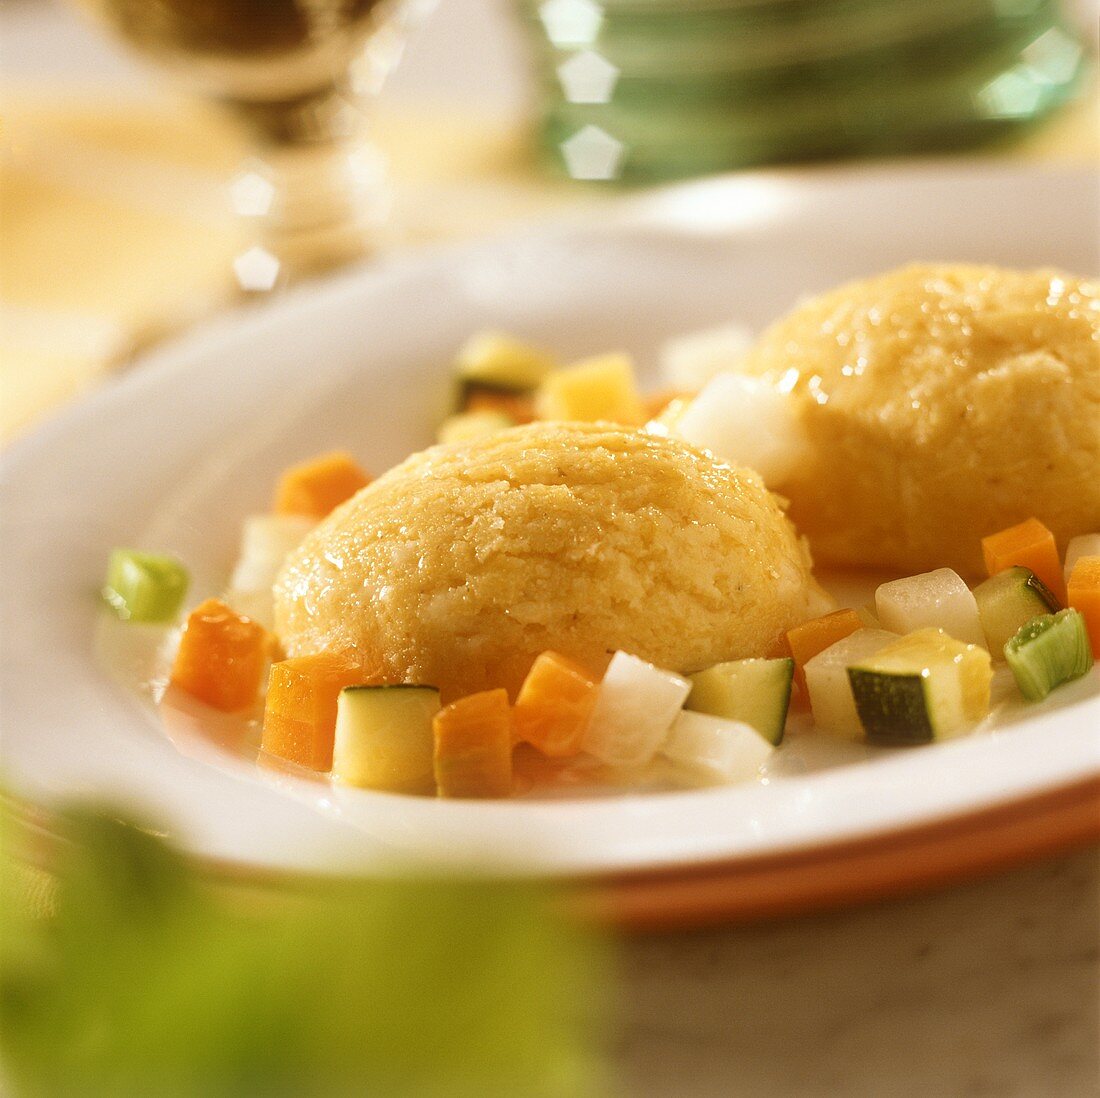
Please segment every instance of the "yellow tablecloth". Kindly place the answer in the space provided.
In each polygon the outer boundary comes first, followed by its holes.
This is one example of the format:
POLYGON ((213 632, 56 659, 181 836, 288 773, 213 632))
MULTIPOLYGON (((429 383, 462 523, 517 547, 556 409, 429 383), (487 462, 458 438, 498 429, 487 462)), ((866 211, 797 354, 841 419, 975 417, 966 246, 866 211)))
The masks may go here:
MULTIPOLYGON (((185 99, 117 97, 93 88, 1 87, 0 208, 0 439, 10 438, 157 337, 203 315, 234 296, 231 262, 243 243, 225 197, 226 185, 247 152, 241 136, 221 114, 185 99)), ((406 242, 475 236, 508 223, 598 200, 593 190, 541 179, 531 166, 523 129, 510 120, 434 106, 421 111, 377 112, 376 139, 391 163, 399 238, 406 242)), ((1091 95, 1005 154, 1095 164, 1098 156, 1097 103, 1091 95)))

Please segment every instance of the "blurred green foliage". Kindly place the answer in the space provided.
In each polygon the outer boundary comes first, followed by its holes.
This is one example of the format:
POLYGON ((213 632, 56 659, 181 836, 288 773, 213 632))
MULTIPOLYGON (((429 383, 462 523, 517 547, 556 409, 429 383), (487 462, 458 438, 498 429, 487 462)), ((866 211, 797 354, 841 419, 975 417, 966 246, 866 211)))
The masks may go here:
POLYGON ((0 902, 0 1049, 13 1093, 31 1096, 379 1095, 388 1098, 582 1098, 608 1090, 600 1059, 609 971, 606 941, 562 917, 546 888, 506 882, 416 879, 316 883, 232 893, 209 882, 164 841, 103 814, 83 811, 67 814, 62 854, 52 868, 57 885, 52 911, 44 915, 27 902, 26 873, 13 852, 11 821, 6 821, 0 902))

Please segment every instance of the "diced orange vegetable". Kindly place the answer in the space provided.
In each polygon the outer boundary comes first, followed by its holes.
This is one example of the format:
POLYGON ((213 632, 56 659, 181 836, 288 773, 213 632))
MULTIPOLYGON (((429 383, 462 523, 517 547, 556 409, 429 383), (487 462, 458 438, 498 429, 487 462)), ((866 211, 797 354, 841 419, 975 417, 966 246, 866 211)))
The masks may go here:
POLYGON ((463 399, 462 412, 499 412, 508 415, 518 424, 530 423, 535 417, 533 397, 528 393, 516 393, 472 386, 463 399))
POLYGON ((1084 617, 1094 658, 1100 661, 1100 556, 1086 556, 1078 559, 1070 576, 1067 589, 1067 603, 1084 617))
POLYGON ((277 488, 274 509, 278 514, 294 514, 322 518, 370 482, 370 478, 347 452, 338 451, 322 455, 288 469, 283 473, 277 488))
POLYGON ((1024 522, 983 538, 982 548, 985 565, 990 576, 1017 565, 1030 569, 1064 604, 1066 595, 1063 569, 1052 533, 1038 519, 1030 518, 1024 522))
POLYGON ((809 660, 835 643, 865 626, 856 610, 850 609, 841 609, 803 623, 786 632, 786 638, 790 653, 795 662, 795 678, 801 691, 805 691, 806 687, 803 667, 809 660))
POLYGON ((513 713, 515 739, 531 744, 549 757, 565 757, 579 753, 581 740, 596 700, 598 689, 595 679, 581 666, 556 652, 549 651, 541 654, 535 661, 518 694, 513 713))
POLYGON ((444 797, 498 797, 510 795, 512 783, 512 715, 505 689, 493 689, 464 697, 443 708, 434 718, 434 767, 438 793, 444 797))
POLYGON ((262 747, 268 753, 317 771, 331 770, 338 697, 343 687, 361 684, 365 678, 358 663, 344 655, 319 654, 292 658, 272 664, 264 715, 262 747))
POLYGON ((204 601, 189 614, 171 672, 171 682, 203 702, 222 711, 231 712, 248 708, 256 699, 265 666, 272 652, 271 637, 263 626, 235 612, 221 601, 212 598, 204 601))

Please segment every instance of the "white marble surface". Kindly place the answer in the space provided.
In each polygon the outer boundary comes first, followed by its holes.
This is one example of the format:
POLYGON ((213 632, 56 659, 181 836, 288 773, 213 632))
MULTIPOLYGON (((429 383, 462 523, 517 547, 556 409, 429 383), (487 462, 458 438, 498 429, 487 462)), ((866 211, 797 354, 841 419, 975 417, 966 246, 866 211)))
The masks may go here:
POLYGON ((763 1098, 801 1096, 860 1098, 950 1098, 955 1095, 1078 1098, 1100 1094, 1100 854, 1086 851, 936 894, 782 923, 628 939, 623 946, 623 1026, 617 1056, 629 1098, 763 1098))

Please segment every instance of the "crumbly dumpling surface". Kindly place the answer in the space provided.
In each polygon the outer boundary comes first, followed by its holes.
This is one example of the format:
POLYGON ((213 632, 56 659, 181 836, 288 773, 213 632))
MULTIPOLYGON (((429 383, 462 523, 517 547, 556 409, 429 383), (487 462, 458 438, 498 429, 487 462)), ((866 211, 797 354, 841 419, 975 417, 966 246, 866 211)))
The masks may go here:
POLYGON ((790 514, 820 560, 914 571, 950 566, 972 577, 981 570, 979 538, 1034 515, 1050 526, 1062 547, 1071 536, 1100 529, 1100 285, 1051 270, 1016 271, 984 266, 912 266, 840 288, 804 304, 764 333, 746 358, 745 371, 791 384, 810 443, 808 459, 788 481, 776 486, 791 501, 790 514))
POLYGON ((534 423, 473 443, 437 447, 412 456, 334 511, 289 558, 275 587, 277 631, 289 655, 352 649, 378 681, 413 681, 438 685, 446 698, 501 685, 514 692, 540 651, 555 649, 602 673, 612 651, 621 648, 666 668, 689 672, 722 660, 761 654, 782 631, 810 616, 820 595, 811 577, 809 556, 777 502, 752 472, 720 463, 678 441, 604 424, 534 423))

